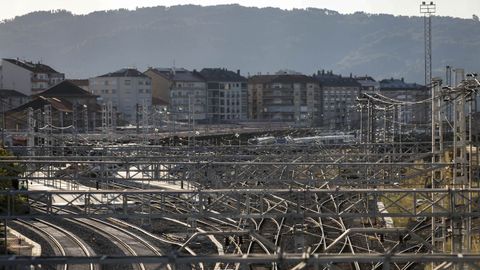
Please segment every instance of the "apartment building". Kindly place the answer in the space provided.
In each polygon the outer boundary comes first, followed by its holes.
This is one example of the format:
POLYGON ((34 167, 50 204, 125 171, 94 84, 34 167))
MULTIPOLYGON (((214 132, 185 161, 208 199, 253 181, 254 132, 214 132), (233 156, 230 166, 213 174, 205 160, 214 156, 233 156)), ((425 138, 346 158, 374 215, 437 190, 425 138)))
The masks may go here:
POLYGON ((36 129, 43 127, 47 124, 45 117, 46 106, 50 106, 51 116, 52 132, 87 132, 92 130, 101 125, 100 107, 97 103, 97 96, 86 91, 69 81, 65 80, 55 85, 38 95, 31 96, 31 101, 6 112, 6 122, 8 128, 18 130, 27 129, 28 109, 33 109, 36 129))
POLYGON ((150 68, 144 73, 152 78, 154 97, 160 99, 169 103, 169 110, 172 117, 178 121, 190 121, 188 120, 205 121, 207 118, 207 97, 206 82, 200 73, 195 70, 194 71, 190 71, 183 68, 150 68))
POLYGON ((100 103, 107 103, 111 102, 119 117, 120 123, 123 120, 131 124, 135 124, 137 122, 139 106, 146 106, 150 107, 152 103, 152 95, 151 82, 150 78, 138 70, 131 68, 125 68, 114 72, 109 73, 96 77, 90 79, 89 86, 92 93, 101 97, 100 103))
POLYGON ((321 86, 322 92, 322 96, 323 120, 322 125, 336 131, 349 131, 359 127, 360 113, 356 110, 357 102, 356 100, 360 93, 361 88, 361 84, 351 77, 345 77, 335 74, 331 71, 318 71, 314 77, 321 86))
POLYGON ((380 80, 380 94, 395 100, 408 102, 404 104, 399 112, 397 121, 410 124, 422 124, 427 123, 429 116, 428 103, 411 104, 411 103, 428 99, 430 95, 429 89, 425 86, 414 83, 405 83, 404 78, 398 79, 391 78, 389 79, 380 80))
POLYGON ((0 112, 4 112, 18 107, 28 102, 30 98, 26 95, 17 91, 8 89, 0 89, 0 112))
POLYGON ((89 84, 89 80, 87 79, 68 79, 68 81, 72 82, 74 84, 79 87, 88 92, 91 92, 89 84))
POLYGON ((210 123, 216 123, 246 120, 248 116, 247 105, 247 93, 248 89, 247 84, 247 79, 240 75, 240 71, 235 72, 222 68, 205 68, 200 71, 200 75, 204 78, 207 88, 207 117, 210 123))
POLYGON ((363 94, 365 93, 370 94, 378 93, 380 89, 380 83, 371 77, 367 75, 359 77, 357 77, 357 76, 353 78, 360 84, 360 93, 363 94))
POLYGON ((15 59, 10 59, 4 58, 2 61, 1 84, 3 88, 15 90, 28 96, 38 94, 65 79, 65 75, 55 70, 50 66, 37 62, 37 63, 15 59))
POLYGON ((249 117, 254 120, 281 121, 310 125, 317 125, 321 124, 322 108, 322 99, 319 82, 311 77, 305 75, 291 74, 278 74, 276 75, 256 75, 248 79, 248 106, 249 117))

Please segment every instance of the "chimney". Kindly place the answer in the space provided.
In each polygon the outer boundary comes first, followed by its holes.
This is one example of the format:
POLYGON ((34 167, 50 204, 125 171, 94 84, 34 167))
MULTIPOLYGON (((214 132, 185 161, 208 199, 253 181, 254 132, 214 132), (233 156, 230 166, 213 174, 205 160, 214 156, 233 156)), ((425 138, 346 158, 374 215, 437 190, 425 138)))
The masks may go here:
POLYGON ((326 70, 322 69, 322 75, 325 75, 325 71, 326 70))
POLYGON ((350 74, 350 78, 353 78, 353 76, 351 72, 350 74))
POLYGON ((404 78, 402 76, 401 80, 403 84, 404 81, 404 78))
POLYGON ((237 69, 237 75, 240 75, 240 69, 237 69))

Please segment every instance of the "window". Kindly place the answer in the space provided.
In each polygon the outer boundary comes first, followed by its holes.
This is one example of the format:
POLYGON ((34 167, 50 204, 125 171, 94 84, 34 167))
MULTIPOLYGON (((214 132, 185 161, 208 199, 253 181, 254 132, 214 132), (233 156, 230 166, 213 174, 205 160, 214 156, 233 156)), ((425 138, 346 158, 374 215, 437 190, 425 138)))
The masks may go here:
POLYGON ((131 81, 129 80, 125 80, 124 83, 126 85, 131 85, 131 81))
POLYGON ((137 91, 141 94, 145 91, 142 89, 140 89, 137 91))
POLYGON ((144 85, 144 81, 140 80, 139 82, 138 80, 139 85, 144 85))

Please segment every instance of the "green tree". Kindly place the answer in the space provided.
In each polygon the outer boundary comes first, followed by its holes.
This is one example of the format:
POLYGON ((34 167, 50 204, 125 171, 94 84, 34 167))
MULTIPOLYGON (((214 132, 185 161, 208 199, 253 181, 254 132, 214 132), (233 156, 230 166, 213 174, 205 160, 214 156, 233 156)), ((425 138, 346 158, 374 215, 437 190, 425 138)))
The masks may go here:
MULTIPOLYGON (((0 190, 10 190, 19 188, 18 183, 18 177, 22 171, 20 166, 13 162, 8 163, 4 162, 0 162, 0 190)), ((15 197, 12 201, 14 205, 15 212, 23 208, 23 206, 27 200, 26 196, 20 195, 15 197)), ((0 149, 0 159, 6 159, 11 160, 15 158, 11 153, 4 149, 0 149)), ((0 213, 6 211, 7 207, 7 196, 0 196, 0 213)), ((23 209, 22 212, 26 212, 23 209)))
MULTIPOLYGON (((18 182, 17 177, 20 173, 21 172, 20 167, 18 164, 12 163, 0 163, 0 177, 3 179, 0 179, 0 190, 6 190, 14 188, 18 188, 18 182)), ((10 157, 14 158, 11 153, 4 149, 0 149, 0 157, 10 157)))

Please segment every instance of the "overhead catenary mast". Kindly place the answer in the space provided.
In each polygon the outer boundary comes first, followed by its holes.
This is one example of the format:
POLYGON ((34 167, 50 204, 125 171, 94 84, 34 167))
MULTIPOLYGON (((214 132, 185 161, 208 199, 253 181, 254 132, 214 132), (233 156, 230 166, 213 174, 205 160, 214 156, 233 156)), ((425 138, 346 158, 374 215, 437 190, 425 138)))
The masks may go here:
POLYGON ((420 6, 420 13, 424 15, 424 39, 425 45, 424 43, 425 51, 425 85, 430 87, 432 80, 432 26, 431 19, 432 15, 436 13, 436 4, 433 2, 427 3, 424 0, 420 6))

